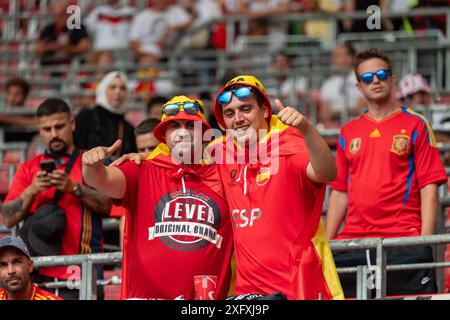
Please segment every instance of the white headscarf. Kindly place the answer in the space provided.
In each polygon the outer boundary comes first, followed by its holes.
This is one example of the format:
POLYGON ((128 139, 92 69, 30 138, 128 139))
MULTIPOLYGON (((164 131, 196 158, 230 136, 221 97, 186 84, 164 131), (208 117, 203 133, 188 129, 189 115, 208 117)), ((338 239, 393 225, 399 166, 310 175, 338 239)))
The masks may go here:
POLYGON ((125 74, 119 71, 113 71, 108 73, 107 73, 97 86, 96 89, 96 104, 101 106, 113 113, 118 114, 123 114, 126 112, 125 108, 127 99, 125 98, 120 108, 115 108, 111 106, 107 99, 106 94, 106 90, 111 81, 115 78, 118 77, 123 81, 127 90, 128 95, 128 89, 127 84, 128 80, 125 74))

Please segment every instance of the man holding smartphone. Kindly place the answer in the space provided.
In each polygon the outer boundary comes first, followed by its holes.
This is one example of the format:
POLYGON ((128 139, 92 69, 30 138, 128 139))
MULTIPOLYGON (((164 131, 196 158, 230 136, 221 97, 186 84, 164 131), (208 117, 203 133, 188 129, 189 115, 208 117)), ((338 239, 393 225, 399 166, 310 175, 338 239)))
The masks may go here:
MULTIPOLYGON (((81 153, 75 148, 72 135, 75 125, 69 106, 61 99, 51 98, 44 101, 37 109, 37 116, 40 136, 44 140, 46 147, 45 152, 21 164, 15 175, 1 211, 5 225, 10 228, 32 215, 43 205, 52 204, 58 189, 60 194, 56 204, 65 211, 65 222, 62 228, 63 233, 58 245, 60 255, 84 254, 102 252, 102 225, 101 215, 109 214, 112 204, 111 200, 102 194, 84 185, 81 172, 81 153), (70 162, 74 163, 70 170, 65 170, 70 162), (52 162, 48 160, 54 160, 54 169, 52 162)), ((68 272, 66 267, 39 268, 39 275, 32 280, 36 282, 52 281, 56 278, 63 281, 72 277, 74 272, 68 272)), ((44 215, 38 220, 41 227, 34 226, 36 231, 33 235, 44 240, 50 235, 43 235, 42 229, 49 225, 55 225, 57 221, 44 221, 50 219, 44 215)), ((54 243, 48 243, 40 240, 38 252, 42 255, 54 255, 54 243)), ((78 299, 78 290, 60 289, 58 294, 65 299, 78 299)), ((32 228, 28 232, 31 249, 35 250, 30 235, 32 228)), ((102 274, 100 269, 97 275, 101 278, 102 274)), ((100 298, 103 293, 99 292, 100 298)))

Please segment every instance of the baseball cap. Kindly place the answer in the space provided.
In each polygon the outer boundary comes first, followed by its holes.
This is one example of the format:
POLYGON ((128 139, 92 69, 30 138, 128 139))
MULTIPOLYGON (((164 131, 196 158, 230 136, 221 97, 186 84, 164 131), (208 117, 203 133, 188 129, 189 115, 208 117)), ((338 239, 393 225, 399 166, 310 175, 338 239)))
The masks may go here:
POLYGON ((30 253, 27 247, 22 239, 18 237, 7 236, 0 239, 0 251, 4 249, 5 248, 14 248, 20 251, 24 254, 29 258, 31 258, 30 253))
POLYGON ((168 124, 173 121, 180 120, 184 120, 201 121, 203 130, 212 129, 206 120, 203 110, 201 109, 195 114, 189 114, 185 112, 182 106, 186 103, 190 102, 199 104, 203 108, 203 102, 200 100, 193 99, 183 95, 173 97, 163 105, 163 110, 165 105, 176 104, 180 105, 179 111, 176 115, 172 116, 168 116, 163 113, 161 119, 160 123, 156 126, 153 132, 154 135, 160 142, 165 143, 165 134, 168 124))
POLYGON ((431 89, 428 84, 426 80, 422 75, 418 74, 409 74, 405 76, 404 76, 399 83, 400 93, 399 98, 405 98, 410 95, 414 94, 421 91, 428 93, 431 93, 431 89))
POLYGON ((249 75, 239 75, 234 78, 228 82, 226 84, 217 94, 216 96, 214 110, 215 116, 219 125, 223 128, 226 128, 222 112, 222 107, 218 100, 219 95, 230 87, 236 85, 241 85, 248 86, 254 89, 262 95, 265 101, 268 106, 269 115, 267 119, 268 123, 270 123, 272 115, 272 106, 267 94, 266 90, 260 81, 256 77, 249 75))

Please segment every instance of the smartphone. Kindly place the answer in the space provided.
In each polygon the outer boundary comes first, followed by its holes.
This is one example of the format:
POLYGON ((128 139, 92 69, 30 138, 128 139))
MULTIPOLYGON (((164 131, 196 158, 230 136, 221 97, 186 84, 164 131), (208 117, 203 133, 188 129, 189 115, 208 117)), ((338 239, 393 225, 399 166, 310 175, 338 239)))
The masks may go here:
POLYGON ((40 166, 41 170, 46 172, 47 174, 52 172, 52 171, 56 170, 56 165, 54 160, 45 160, 40 162, 40 166))

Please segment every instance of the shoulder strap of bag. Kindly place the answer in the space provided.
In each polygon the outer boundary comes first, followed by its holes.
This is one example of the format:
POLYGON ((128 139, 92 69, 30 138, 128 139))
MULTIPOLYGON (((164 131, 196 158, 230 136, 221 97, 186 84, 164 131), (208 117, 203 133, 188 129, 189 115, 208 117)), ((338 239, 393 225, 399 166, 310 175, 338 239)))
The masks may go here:
MULTIPOLYGON (((65 169, 65 171, 67 175, 70 173, 73 166, 77 158, 80 151, 79 149, 75 148, 65 169)), ((59 190, 58 189, 55 193, 53 200, 53 204, 56 205, 59 199, 63 192, 59 190)))

